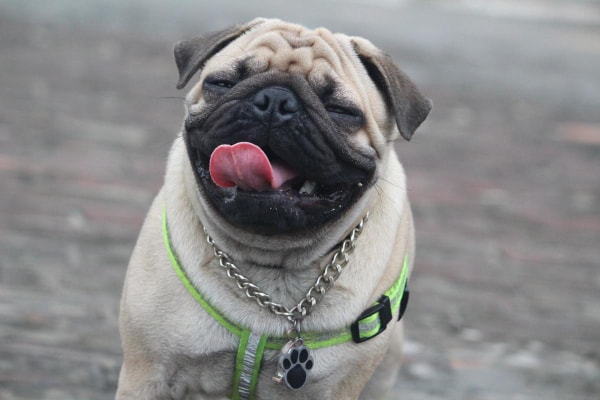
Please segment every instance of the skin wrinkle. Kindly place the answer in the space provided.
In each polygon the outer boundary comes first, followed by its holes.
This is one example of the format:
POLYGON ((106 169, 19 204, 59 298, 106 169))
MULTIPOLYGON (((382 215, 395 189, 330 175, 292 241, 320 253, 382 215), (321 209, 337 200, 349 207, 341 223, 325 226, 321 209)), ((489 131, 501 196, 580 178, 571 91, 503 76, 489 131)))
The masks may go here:
MULTIPOLYGON (((339 51, 339 46, 332 46, 336 41, 332 34, 324 29, 318 29, 314 33, 297 30, 282 29, 280 30, 274 30, 251 41, 246 48, 248 53, 255 51, 259 51, 263 48, 268 49, 271 53, 269 58, 270 66, 275 66, 282 71, 287 71, 290 63, 290 59, 294 59, 302 65, 306 76, 311 76, 316 63, 322 59, 326 60, 329 68, 334 70, 338 77, 343 73, 342 63, 334 56, 335 52, 329 51, 328 47, 335 47, 339 51), (302 40, 311 47, 305 46, 297 48, 298 44, 296 41, 302 40), (285 56, 280 59, 272 58, 278 54, 286 54, 287 52, 290 56, 285 56)), ((239 40, 246 39, 242 36, 239 40)))
MULTIPOLYGON (((354 90, 344 90, 343 97, 350 98, 361 105, 363 110, 369 110, 373 109, 370 99, 364 88, 353 84, 353 82, 369 82, 368 78, 361 75, 357 69, 353 67, 358 61, 354 52, 338 35, 332 33, 325 29, 320 28, 315 31, 319 36, 322 41, 335 50, 333 53, 336 55, 336 62, 332 63, 331 57, 321 57, 313 61, 313 71, 319 61, 324 60, 325 62, 323 69, 334 67, 335 79, 343 81, 343 85, 336 85, 339 87, 346 87, 350 86, 354 90), (352 79, 340 79, 346 75, 350 75, 352 79), (356 101, 356 94, 358 94, 360 101, 356 101), (344 73, 339 73, 341 69, 344 73)), ((374 148, 379 158, 383 156, 380 147, 373 144, 368 136, 362 128, 352 136, 356 137, 360 136, 374 148)), ((376 124, 379 126, 370 126, 366 129, 375 129, 380 130, 380 124, 376 124)), ((326 55, 332 52, 326 50, 326 55)), ((371 118, 366 118, 368 124, 371 118)), ((373 120, 379 121, 379 118, 373 118, 373 120)))

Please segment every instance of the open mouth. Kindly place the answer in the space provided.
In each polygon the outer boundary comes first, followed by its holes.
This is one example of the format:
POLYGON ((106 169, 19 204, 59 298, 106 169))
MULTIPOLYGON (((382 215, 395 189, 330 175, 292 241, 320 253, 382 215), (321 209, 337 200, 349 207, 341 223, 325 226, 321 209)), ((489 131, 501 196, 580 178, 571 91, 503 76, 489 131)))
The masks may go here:
POLYGON ((192 161, 196 168, 196 177, 213 205, 225 219, 236 225, 247 226, 262 233, 277 233, 307 228, 323 224, 333 219, 353 203, 365 189, 366 185, 359 181, 348 182, 341 178, 337 181, 320 181, 319 177, 303 175, 301 165, 312 161, 307 157, 299 157, 294 160, 286 161, 268 146, 261 147, 251 142, 239 142, 232 145, 222 144, 213 149, 209 157, 200 150, 192 148, 192 161))
MULTIPOLYGON (((209 163, 209 170, 211 178, 218 187, 239 187, 246 190, 264 191, 269 189, 278 190, 284 187, 292 187, 292 180, 300 181, 300 175, 291 167, 271 153, 270 158, 261 147, 249 142, 239 142, 233 145, 220 145, 212 152, 209 163)), ((309 181, 305 181, 307 187, 310 187, 309 181)))

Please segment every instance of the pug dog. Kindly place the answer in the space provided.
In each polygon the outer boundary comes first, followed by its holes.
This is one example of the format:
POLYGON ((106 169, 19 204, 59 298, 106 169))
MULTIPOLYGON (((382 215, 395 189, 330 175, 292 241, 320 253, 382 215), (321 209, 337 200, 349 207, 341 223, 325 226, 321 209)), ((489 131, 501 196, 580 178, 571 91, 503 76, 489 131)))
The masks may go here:
POLYGON ((402 322, 398 320, 398 283, 404 287, 414 256, 414 230, 404 171, 392 145, 410 138, 431 110, 431 103, 385 53, 365 39, 332 33, 324 28, 314 30, 275 19, 257 19, 246 24, 178 43, 174 50, 181 90, 196 74, 198 79, 186 96, 183 129, 170 149, 164 184, 150 208, 128 266, 120 307, 120 331, 124 355, 116 399, 376 399, 385 397, 398 375, 402 344, 402 322), (376 327, 365 334, 367 321, 376 327))

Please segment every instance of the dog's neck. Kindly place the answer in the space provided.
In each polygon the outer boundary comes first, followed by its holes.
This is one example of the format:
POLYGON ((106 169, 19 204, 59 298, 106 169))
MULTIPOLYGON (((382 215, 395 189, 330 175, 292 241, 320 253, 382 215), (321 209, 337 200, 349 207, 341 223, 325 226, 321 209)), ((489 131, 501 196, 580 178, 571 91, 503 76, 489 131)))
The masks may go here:
MULTIPOLYGON (((295 271, 310 270, 319 265, 341 244, 364 215, 357 209, 356 218, 348 218, 348 222, 333 224, 326 229, 288 237, 274 236, 267 237, 240 230, 219 219, 213 220, 208 216, 200 214, 199 219, 214 240, 217 247, 226 253, 231 259, 240 264, 239 268, 259 268, 273 270, 295 271)), ((201 210, 194 210, 201 213, 201 210)))

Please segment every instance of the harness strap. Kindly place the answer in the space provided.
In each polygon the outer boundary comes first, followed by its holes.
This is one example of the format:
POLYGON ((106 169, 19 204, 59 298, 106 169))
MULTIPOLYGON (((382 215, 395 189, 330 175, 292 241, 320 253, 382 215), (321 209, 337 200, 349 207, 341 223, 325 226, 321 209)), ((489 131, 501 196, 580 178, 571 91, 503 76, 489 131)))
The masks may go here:
MULTIPOLYGON (((162 226, 164 243, 171 263, 176 273, 188 291, 208 313, 226 329, 240 339, 236 360, 233 397, 234 400, 253 400, 263 354, 265 349, 279 350, 290 340, 285 337, 278 337, 255 334, 249 330, 237 326, 228 320, 221 314, 204 298, 193 284, 182 267, 172 246, 167 222, 166 207, 163 207, 162 226)), ((402 318, 408 302, 409 292, 407 287, 408 271, 408 258, 405 254, 400 276, 391 288, 382 295, 375 304, 364 311, 350 327, 339 331, 321 332, 303 332, 302 337, 305 345, 311 349, 317 349, 347 342, 352 340, 359 343, 372 339, 384 331, 391 320, 394 312, 398 310, 398 321, 402 318)))
POLYGON ((408 269, 408 257, 405 255, 400 277, 388 291, 378 299, 376 303, 363 312, 350 327, 353 339, 357 344, 373 338, 381 333, 386 329, 387 325, 392 319, 392 315, 395 310, 398 310, 398 321, 403 317, 408 301, 409 295, 409 291, 407 287, 408 269))
POLYGON ((236 365, 234 375, 233 395, 232 400, 253 400, 255 396, 255 390, 267 336, 263 335, 257 335, 248 330, 244 330, 241 336, 236 359, 236 365))

